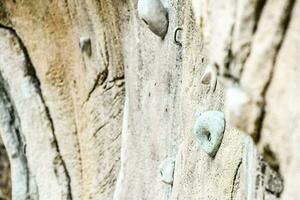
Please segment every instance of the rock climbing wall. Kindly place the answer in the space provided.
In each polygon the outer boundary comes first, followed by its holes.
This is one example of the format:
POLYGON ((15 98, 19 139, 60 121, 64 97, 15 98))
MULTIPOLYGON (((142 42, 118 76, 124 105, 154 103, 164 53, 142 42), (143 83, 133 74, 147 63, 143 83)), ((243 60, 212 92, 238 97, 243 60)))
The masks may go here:
POLYGON ((122 47, 119 32, 121 21, 118 9, 127 9, 125 2, 99 1, 59 1, 1 1, 0 51, 1 95, 0 107, 1 111, 0 121, 1 125, 0 131, 11 160, 12 173, 13 197, 18 200, 25 199, 111 199, 119 169, 122 113, 124 101, 124 81, 122 47))
MULTIPOLYGON (((295 187, 299 169, 295 169, 295 163, 299 161, 296 144, 298 140, 297 127, 297 95, 294 88, 300 83, 292 78, 298 74, 297 63, 298 57, 292 54, 297 48, 298 40, 292 36, 299 31, 296 27, 297 21, 297 9, 299 9, 299 1, 265 1, 261 0, 249 1, 203 1, 192 0, 192 5, 203 42, 207 44, 207 57, 208 61, 206 71, 212 71, 218 78, 218 82, 222 84, 225 89, 225 110, 228 123, 242 132, 250 135, 256 146, 246 149, 247 153, 251 148, 253 152, 257 151, 263 155, 250 163, 258 163, 258 168, 243 159, 243 163, 252 167, 244 169, 249 179, 256 176, 257 182, 255 186, 258 190, 256 195, 247 195, 247 199, 269 199, 270 194, 281 199, 299 199, 299 193, 295 187), (254 169, 262 171, 257 174, 254 169), (265 189, 266 195, 261 194, 265 189)), ((245 173, 242 177, 240 182, 245 181, 245 173)))
MULTIPOLYGON (((238 107, 241 87, 238 80, 240 71, 250 51, 249 45, 252 41, 251 33, 258 28, 258 19, 260 14, 270 10, 263 12, 264 2, 260 1, 252 3, 248 1, 240 3, 236 1, 214 2, 204 1, 184 2, 170 1, 168 5, 169 23, 168 32, 163 40, 151 33, 151 28, 136 16, 136 12, 132 15, 129 30, 123 37, 125 53, 124 61, 126 66, 125 72, 127 88, 125 110, 123 125, 123 141, 121 159, 121 169, 115 195, 116 199, 160 199, 164 198, 169 199, 278 199, 282 195, 284 184, 280 170, 270 161, 266 155, 262 156, 253 142, 258 142, 258 126, 257 121, 261 121, 261 108, 244 110, 238 107), (209 138, 203 143, 199 142, 193 133, 197 120, 206 115, 207 111, 226 111, 225 122, 226 126, 220 146, 215 146, 217 152, 215 156, 209 156, 204 146, 212 143, 209 138), (248 115, 244 118, 243 114, 238 113, 242 123, 235 123, 235 113, 231 109, 231 105, 248 115), (174 165, 174 179, 172 184, 166 180, 166 175, 174 165), (176 31, 179 27, 181 38, 177 38, 176 31), (175 166, 172 161, 165 166, 169 159, 175 160, 175 166), (162 164, 167 169, 161 169, 162 164), (247 132, 253 137, 246 136, 247 132), (243 128, 250 125, 250 129, 243 128)), ((274 24, 274 30, 280 30, 280 22, 289 19, 281 13, 278 20, 279 24, 274 24)), ((290 11, 292 4, 289 2, 279 5, 284 11, 290 11)), ((215 121, 212 128, 223 127, 215 121)), ((278 47, 271 40, 270 49, 278 47)), ((254 84, 256 76, 252 76, 254 84)))
POLYGON ((282 182, 278 174, 265 163, 248 137, 225 120, 225 124, 221 113, 221 120, 213 118, 212 129, 222 129, 226 123, 226 128, 217 135, 213 136, 212 141, 207 140, 202 143, 197 140, 197 135, 193 134, 195 124, 199 117, 205 117, 207 112, 213 111, 224 111, 225 91, 224 85, 218 82, 215 88, 201 83, 201 78, 205 73, 210 61, 209 54, 211 38, 204 41, 203 34, 197 24, 192 9, 191 2, 170 1, 166 4, 169 18, 169 28, 163 40, 151 32, 151 24, 143 22, 144 15, 139 17, 135 8, 139 8, 136 1, 132 5, 132 15, 129 22, 129 27, 122 35, 125 52, 124 56, 126 84, 126 101, 124 111, 121 162, 121 168, 114 199, 244 199, 260 199, 264 196, 275 200, 282 190, 282 182), (267 190, 267 183, 274 184, 269 175, 264 175, 266 167, 278 183, 277 190, 267 190), (210 145, 214 139, 219 140, 220 146, 213 144, 216 156, 209 156, 204 146, 210 145), (168 175, 174 173, 172 182, 168 175))
POLYGON ((298 133, 298 80, 298 17, 299 1, 293 0, 280 1, 270 0, 232 0, 220 1, 198 0, 87 0, 17 1, 1 0, 0 5, 0 131, 10 162, 13 199, 50 199, 141 200, 248 199, 300 199, 300 194, 297 189, 299 172, 298 133))

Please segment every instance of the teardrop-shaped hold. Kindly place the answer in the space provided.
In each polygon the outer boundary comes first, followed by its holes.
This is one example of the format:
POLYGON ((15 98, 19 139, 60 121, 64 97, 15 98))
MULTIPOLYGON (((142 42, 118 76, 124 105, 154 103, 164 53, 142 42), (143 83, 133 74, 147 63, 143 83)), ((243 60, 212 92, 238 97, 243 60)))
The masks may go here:
POLYGON ((216 69, 213 64, 212 66, 211 64, 207 66, 203 75, 201 78, 201 83, 207 85, 211 86, 209 87, 209 91, 210 91, 214 92, 216 90, 217 82, 217 73, 216 69))
POLYGON ((79 41, 79 45, 82 53, 84 53, 84 52, 89 56, 93 55, 92 54, 91 41, 92 40, 88 37, 81 37, 79 41))
POLYGON ((139 0, 138 5, 138 14, 141 19, 146 23, 151 31, 162 38, 164 38, 167 32, 168 28, 168 13, 166 8, 165 8, 160 0, 139 0))
POLYGON ((213 76, 212 72, 213 73, 211 69, 209 68, 207 68, 204 73, 201 79, 201 83, 204 84, 208 85, 208 83, 209 85, 212 79, 212 74, 213 76))
POLYGON ((172 184, 173 182, 174 173, 175 165, 175 159, 173 158, 165 158, 167 159, 163 160, 159 167, 161 179, 164 183, 168 184, 172 184))
POLYGON ((209 111, 202 113, 197 120, 193 131, 201 147, 206 153, 212 157, 214 157, 216 154, 221 144, 223 137, 223 136, 225 129, 225 117, 223 112, 217 111, 209 111))

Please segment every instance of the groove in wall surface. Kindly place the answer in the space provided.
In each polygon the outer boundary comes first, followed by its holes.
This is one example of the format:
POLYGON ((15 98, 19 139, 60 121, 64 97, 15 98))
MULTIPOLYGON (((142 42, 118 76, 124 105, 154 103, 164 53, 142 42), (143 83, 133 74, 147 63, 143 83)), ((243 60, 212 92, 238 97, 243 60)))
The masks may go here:
MULTIPOLYGON (((280 23, 281 38, 278 45, 277 45, 275 54, 274 55, 272 66, 272 70, 271 70, 269 78, 265 85, 262 92, 263 102, 262 113, 259 119, 258 128, 258 137, 260 137, 261 132, 263 127, 266 112, 265 111, 266 98, 266 94, 270 85, 272 81, 273 76, 275 69, 276 64, 278 55, 279 55, 280 50, 285 38, 289 25, 293 11, 293 10, 296 0, 289 0, 289 4, 288 4, 286 9, 286 13, 283 14, 285 15, 283 18, 280 23)), ((258 138, 259 141, 260 138, 258 138)))
MULTIPOLYGON (((23 151, 23 150, 25 143, 25 139, 23 134, 22 133, 20 125, 20 120, 12 99, 10 95, 9 96, 9 91, 8 87, 3 78, 1 72, 0 73, 0 101, 2 101, 2 104, 6 107, 5 111, 7 116, 8 115, 10 120, 8 126, 10 127, 10 131, 8 132, 3 132, 2 138, 9 136, 10 140, 14 141, 14 135, 17 140, 17 145, 18 143, 17 149, 14 149, 15 153, 11 152, 7 152, 9 156, 11 153, 10 159, 11 165, 14 165, 14 159, 20 159, 24 168, 25 171, 26 181, 25 185, 22 186, 25 187, 26 193, 25 195, 30 199, 30 179, 31 178, 29 174, 30 174, 26 156, 23 151)), ((4 145, 8 145, 13 146, 10 144, 5 144, 4 142, 4 145)), ((7 149, 11 149, 8 146, 7 149)), ((5 115, 3 112, 2 115, 5 115)), ((18 180, 13 180, 16 181, 18 180)))
POLYGON ((17 39, 19 47, 20 47, 25 57, 26 62, 27 62, 25 66, 25 76, 29 76, 32 84, 34 86, 35 90, 35 91, 39 96, 44 106, 46 116, 49 121, 53 139, 52 138, 51 145, 51 146, 56 154, 53 162, 54 168, 54 172, 57 177, 58 180, 60 180, 59 174, 57 174, 58 171, 61 166, 65 177, 63 179, 67 181, 65 187, 67 187, 67 198, 68 200, 72 200, 72 191, 70 181, 71 183, 71 178, 67 169, 64 161, 60 152, 59 146, 57 142, 55 131, 55 130, 52 117, 51 117, 49 109, 46 103, 40 87, 40 82, 37 76, 33 65, 28 52, 22 40, 14 29, 10 27, 8 27, 2 24, 0 24, 0 28, 5 29, 17 39))

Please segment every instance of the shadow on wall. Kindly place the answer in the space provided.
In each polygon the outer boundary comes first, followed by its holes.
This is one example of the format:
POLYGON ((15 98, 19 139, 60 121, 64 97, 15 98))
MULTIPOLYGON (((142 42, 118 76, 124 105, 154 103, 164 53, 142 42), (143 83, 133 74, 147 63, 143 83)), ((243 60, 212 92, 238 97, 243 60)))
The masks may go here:
POLYGON ((11 179, 10 166, 8 156, 5 147, 1 138, 0 136, 0 200, 10 200, 11 198, 11 179))

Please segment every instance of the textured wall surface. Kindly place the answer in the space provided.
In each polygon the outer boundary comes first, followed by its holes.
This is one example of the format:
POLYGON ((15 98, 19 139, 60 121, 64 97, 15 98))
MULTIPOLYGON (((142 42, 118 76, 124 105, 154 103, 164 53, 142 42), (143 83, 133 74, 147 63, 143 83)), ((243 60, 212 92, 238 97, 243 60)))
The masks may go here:
MULTIPOLYGON (((119 33, 119 25, 118 8, 127 8, 124 2, 96 1, 67 2, 60 1, 1 1, 1 70, 3 91, 8 97, 3 99, 4 107, 10 107, 9 113, 13 110, 17 116, 13 125, 9 122, 10 115, 4 116, 2 128, 7 127, 16 135, 14 140, 23 140, 14 142, 13 149, 23 149, 23 144, 26 144, 26 154, 18 151, 25 160, 21 165, 28 170, 32 177, 33 184, 24 183, 21 188, 26 192, 36 189, 29 194, 31 199, 108 199, 112 198, 115 183, 119 168, 121 124, 124 99, 124 79, 121 43, 119 33), (90 56, 79 48, 79 42, 82 37, 90 38, 92 55, 90 56)), ((12 179, 13 184, 21 184, 18 177, 12 179)), ((22 197, 14 199, 26 199, 23 193, 22 197)), ((5 134, 8 130, 4 130, 0 134, 5 134)))
POLYGON ((0 183, 0 198, 5 199, 11 199, 11 180, 10 165, 7 153, 5 147, 1 138, 0 139, 0 178, 1 176, 0 183))
MULTIPOLYGON (((159 0, 168 13, 168 31, 163 39, 151 32, 148 26, 138 15, 138 0, 44 0, 17 1, 0 0, 0 133, 11 164, 12 197, 17 200, 28 199, 56 200, 63 199, 127 200, 208 199, 299 199, 299 155, 298 108, 297 92, 299 88, 298 73, 299 22, 298 18, 299 0, 278 1, 272 0, 230 0, 222 1, 200 0, 159 0), (221 144, 215 156, 211 157, 204 151, 193 132, 198 117, 207 111, 220 111, 225 113, 225 129, 221 144)), ((208 134, 207 143, 212 140, 208 134)))

